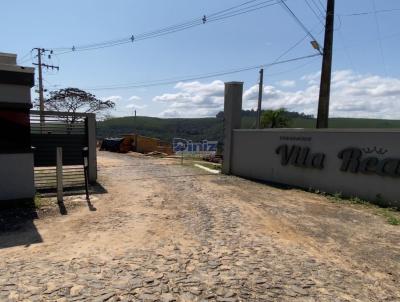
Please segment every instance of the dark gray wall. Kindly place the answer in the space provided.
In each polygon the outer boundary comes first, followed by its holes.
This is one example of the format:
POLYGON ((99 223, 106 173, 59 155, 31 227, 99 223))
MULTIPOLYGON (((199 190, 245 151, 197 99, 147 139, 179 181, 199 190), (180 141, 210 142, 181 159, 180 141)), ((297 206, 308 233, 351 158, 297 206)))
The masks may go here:
POLYGON ((29 134, 30 130, 29 123, 29 108, 31 108, 31 97, 30 93, 34 80, 34 68, 18 66, 16 63, 16 55, 12 54, 0 53, 0 113, 2 113, 0 124, 5 125, 12 125, 11 129, 1 129, 4 133, 0 137, 3 141, 2 144, 7 146, 5 150, 0 150, 0 203, 5 200, 33 198, 35 193, 34 184, 33 155, 30 146, 29 134), (20 139, 17 143, 15 138, 20 139))
POLYGON ((400 163, 398 166, 396 159, 400 160, 400 130, 336 130, 331 129, 321 130, 286 129, 245 130, 235 129, 233 133, 230 173, 243 177, 268 181, 301 187, 306 189, 313 188, 329 193, 340 193, 346 196, 360 198, 373 201, 385 201, 387 205, 400 207, 400 163), (361 160, 372 157, 376 158, 364 162, 364 174, 360 165, 357 172, 341 171, 343 160, 337 156, 343 150, 350 147, 362 150, 361 160), (284 146, 281 150, 281 154, 277 154, 277 149, 285 144, 288 148, 288 157, 293 146, 301 147, 310 149, 311 154, 319 153, 324 154, 323 160, 319 157, 315 157, 314 168, 309 154, 308 161, 300 156, 297 161, 297 167, 295 161, 286 165, 281 164, 284 146), (373 171, 378 170, 383 167, 384 175, 379 175, 373 171), (298 163, 306 163, 307 168, 298 163))

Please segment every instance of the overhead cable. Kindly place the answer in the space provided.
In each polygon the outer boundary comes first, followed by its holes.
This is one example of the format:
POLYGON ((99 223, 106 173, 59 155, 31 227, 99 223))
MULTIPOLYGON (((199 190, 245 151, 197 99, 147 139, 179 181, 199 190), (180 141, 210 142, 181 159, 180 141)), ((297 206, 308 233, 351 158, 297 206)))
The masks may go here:
POLYGON ((182 82, 187 82, 221 76, 238 73, 242 72, 261 68, 270 67, 277 65, 303 60, 320 56, 319 54, 311 54, 313 55, 308 55, 274 62, 254 65, 240 68, 232 69, 224 71, 219 71, 205 74, 195 75, 179 78, 173 78, 157 80, 152 81, 148 82, 139 82, 133 83, 126 85, 118 85, 98 87, 88 88, 84 89, 91 90, 109 90, 124 89, 143 88, 147 87, 167 85, 182 82))
POLYGON ((202 25, 206 23, 210 23, 248 13, 278 4, 278 2, 283 0, 252 0, 220 11, 184 22, 161 28, 152 31, 136 34, 132 34, 124 38, 104 41, 100 42, 83 45, 74 45, 70 47, 52 48, 59 54, 64 54, 73 52, 86 51, 116 46, 159 37, 188 29, 202 25))
MULTIPOLYGON (((284 7, 289 14, 299 25, 312 40, 317 42, 319 45, 318 41, 299 18, 297 16, 293 11, 286 3, 285 1, 281 0, 279 3, 284 7)), ((318 48, 319 53, 322 55, 322 52, 320 48, 318 48)))

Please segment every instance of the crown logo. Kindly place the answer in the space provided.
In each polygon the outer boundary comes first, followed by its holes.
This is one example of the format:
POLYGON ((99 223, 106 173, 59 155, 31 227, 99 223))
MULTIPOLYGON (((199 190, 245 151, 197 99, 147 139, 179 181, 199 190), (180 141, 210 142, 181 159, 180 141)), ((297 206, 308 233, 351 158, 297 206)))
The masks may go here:
POLYGON ((388 151, 387 149, 381 148, 378 149, 375 145, 373 148, 368 148, 370 147, 364 148, 362 148, 362 151, 367 154, 375 153, 381 155, 383 155, 387 153, 388 151))

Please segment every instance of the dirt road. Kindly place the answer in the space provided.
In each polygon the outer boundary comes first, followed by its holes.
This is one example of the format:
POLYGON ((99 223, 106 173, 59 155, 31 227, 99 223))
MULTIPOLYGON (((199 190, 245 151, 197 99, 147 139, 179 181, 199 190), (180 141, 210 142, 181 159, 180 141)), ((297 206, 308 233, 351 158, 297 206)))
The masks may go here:
POLYGON ((66 201, 67 215, 58 215, 35 220, 20 230, 0 233, 0 301, 249 301, 400 301, 400 227, 388 225, 384 219, 363 208, 333 203, 321 196, 300 191, 280 189, 230 176, 213 175, 194 167, 182 166, 171 160, 99 152, 99 181, 108 192, 92 198, 91 210, 80 197, 71 197, 66 201), (71 208, 70 203, 83 205, 71 208))

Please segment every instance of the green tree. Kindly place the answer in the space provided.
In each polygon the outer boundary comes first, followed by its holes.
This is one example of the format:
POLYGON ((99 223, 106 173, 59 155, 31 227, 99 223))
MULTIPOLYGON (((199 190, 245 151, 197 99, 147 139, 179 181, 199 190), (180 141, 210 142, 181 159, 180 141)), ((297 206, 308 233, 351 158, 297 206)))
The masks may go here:
POLYGON ((288 118, 286 109, 282 108, 275 110, 267 110, 262 113, 261 120, 261 128, 282 128, 289 127, 290 123, 290 118, 288 118))

